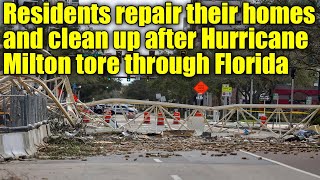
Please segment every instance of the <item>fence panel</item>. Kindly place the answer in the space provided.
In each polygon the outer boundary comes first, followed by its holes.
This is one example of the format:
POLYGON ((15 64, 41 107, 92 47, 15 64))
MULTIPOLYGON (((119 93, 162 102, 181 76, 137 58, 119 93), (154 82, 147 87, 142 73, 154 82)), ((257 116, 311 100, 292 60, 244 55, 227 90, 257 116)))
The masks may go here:
POLYGON ((10 127, 26 126, 30 124, 32 125, 38 122, 40 122, 44 120, 47 120, 47 102, 46 97, 37 95, 26 95, 22 96, 20 95, 16 95, 18 96, 14 96, 10 97, 10 121, 8 121, 3 125, 10 127))

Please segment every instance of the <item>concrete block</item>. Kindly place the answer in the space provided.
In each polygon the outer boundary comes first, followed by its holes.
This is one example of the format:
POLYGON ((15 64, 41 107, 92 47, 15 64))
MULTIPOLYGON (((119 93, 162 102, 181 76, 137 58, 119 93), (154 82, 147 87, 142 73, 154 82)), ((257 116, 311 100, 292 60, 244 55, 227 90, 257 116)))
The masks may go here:
POLYGON ((39 146, 43 146, 44 144, 42 135, 40 127, 37 129, 36 130, 36 134, 38 139, 39 145, 39 146))
POLYGON ((11 151, 15 158, 24 157, 28 156, 27 152, 25 150, 24 142, 23 133, 8 133, 3 135, 3 143, 5 151, 6 152, 7 152, 11 151))
POLYGON ((34 139, 33 134, 31 130, 27 132, 29 133, 28 134, 30 145, 31 150, 37 152, 37 146, 36 146, 34 141, 35 137, 34 139))
POLYGON ((40 141, 38 131, 37 129, 34 129, 30 131, 31 135, 32 139, 33 137, 33 142, 36 147, 39 146, 40 146, 40 141))
POLYGON ((49 124, 45 125, 47 126, 47 131, 48 137, 52 136, 51 130, 50 129, 50 125, 49 124))
POLYGON ((32 135, 31 131, 27 132, 24 132, 23 134, 23 138, 24 142, 25 150, 28 154, 29 156, 33 156, 37 151, 37 150, 34 144, 32 135))
POLYGON ((43 136, 43 138, 47 138, 48 137, 47 126, 48 125, 43 125, 40 127, 44 130, 42 130, 43 136))
POLYGON ((41 125, 38 129, 37 134, 38 132, 40 143, 40 145, 44 145, 44 143, 43 139, 45 138, 46 134, 46 129, 44 129, 44 125, 41 125))
POLYGON ((11 151, 9 147, 9 149, 4 147, 3 138, 3 134, 0 134, 0 156, 5 159, 15 158, 14 157, 14 156, 11 151))
POLYGON ((197 116, 190 117, 186 124, 187 124, 187 127, 192 130, 195 130, 195 134, 193 135, 197 136, 201 136, 204 131, 205 125, 205 120, 203 116, 199 116, 195 115, 197 116))

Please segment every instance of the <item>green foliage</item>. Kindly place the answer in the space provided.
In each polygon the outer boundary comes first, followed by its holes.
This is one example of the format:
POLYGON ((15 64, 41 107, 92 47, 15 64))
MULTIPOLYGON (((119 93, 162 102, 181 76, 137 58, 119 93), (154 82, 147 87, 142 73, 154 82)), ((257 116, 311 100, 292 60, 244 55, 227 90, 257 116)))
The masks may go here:
POLYGON ((123 94, 125 98, 132 99, 136 99, 143 100, 148 99, 152 97, 152 93, 150 90, 150 83, 144 80, 138 80, 140 81, 135 81, 130 84, 126 87, 125 86, 123 94))
POLYGON ((118 92, 121 90, 122 85, 120 81, 118 79, 112 78, 109 81, 107 76, 97 75, 78 75, 74 74, 69 77, 70 79, 71 84, 76 83, 74 84, 81 85, 80 96, 80 100, 84 102, 88 102, 93 100, 93 98, 96 100, 111 98, 118 97, 120 96, 118 92))

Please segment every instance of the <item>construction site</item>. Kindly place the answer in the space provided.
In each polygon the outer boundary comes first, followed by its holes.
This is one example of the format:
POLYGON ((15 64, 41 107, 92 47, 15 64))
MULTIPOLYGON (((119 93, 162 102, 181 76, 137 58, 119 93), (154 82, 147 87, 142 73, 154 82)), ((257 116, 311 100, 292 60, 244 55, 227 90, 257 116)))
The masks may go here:
MULTIPOLYGON (((116 18, 119 24, 137 25, 136 30, 130 32, 139 34, 139 38, 133 34, 115 38, 113 49, 109 51, 109 27, 97 28, 93 24, 109 25, 112 19, 110 12, 115 5, 105 6, 97 3, 89 6, 77 6, 83 3, 94 3, 90 1, 67 0, 59 1, 10 0, 2 5, 11 16, 12 22, 1 24, 0 65, 0 179, 10 180, 49 179, 93 179, 136 180, 141 179, 174 180, 215 179, 241 180, 250 179, 268 180, 272 179, 309 180, 320 179, 320 99, 319 22, 307 23, 295 28, 276 28, 275 33, 303 31, 300 38, 271 40, 280 42, 270 47, 254 48, 254 41, 247 42, 245 38, 228 47, 230 36, 226 42, 221 34, 228 35, 227 31, 239 33, 239 40, 241 32, 253 30, 262 31, 260 45, 269 45, 263 35, 272 32, 268 24, 255 25, 249 28, 250 23, 241 23, 242 12, 229 13, 228 8, 242 8, 242 1, 234 1, 196 0, 180 2, 184 6, 165 1, 162 6, 117 6, 121 16, 116 18), (9 7, 39 9, 28 12, 30 17, 44 11, 37 17, 46 22, 38 22, 36 17, 28 19, 34 23, 27 22, 9 7), (189 7, 196 19, 190 24, 179 19, 183 6, 189 7), (52 12, 46 13, 44 8, 57 9, 53 16, 58 18, 58 11, 71 15, 50 24, 52 12), (141 27, 146 28, 146 49, 138 50, 141 27), (290 53, 279 56, 280 43, 290 43, 290 53), (239 43, 251 44, 250 52, 242 52, 234 50, 239 43), (203 17, 215 19, 212 13, 223 22, 210 24, 203 17), (9 38, 3 35, 9 31, 16 35, 21 31, 20 37, 9 38), (227 14, 234 16, 231 25, 227 24, 227 14), (276 58, 286 58, 284 65, 277 62, 276 58), (175 31, 172 24, 181 26, 180 31, 175 31), (74 16, 67 12, 66 7, 76 12, 74 16), (155 31, 147 31, 152 22, 152 29, 158 29, 159 34, 155 31), (169 17, 158 20, 156 16, 165 15, 169 17), (72 19, 82 10, 81 17, 72 19), (93 23, 89 11, 95 14, 93 23), (208 35, 201 34, 207 30, 212 29, 208 35), (221 38, 216 37, 215 30, 220 33, 221 38), (160 20, 168 22, 162 27, 160 20), (301 45, 301 50, 291 40, 301 45), (159 14, 152 11, 158 8, 159 14), (43 33, 50 36, 43 38, 43 33), (148 10, 150 17, 145 16, 148 10), (139 13, 143 14, 140 20, 139 13)), ((294 6, 301 11, 305 5, 307 15, 318 17, 306 4, 294 6)), ((243 3, 253 10, 255 3, 243 3)), ((316 1, 316 7, 320 7, 320 2, 316 1)), ((251 31, 251 38, 256 35, 251 31)), ((259 13, 254 11, 258 19, 259 13)))
MULTIPOLYGON (((238 104, 213 107, 173 103, 114 98, 84 103, 75 98, 69 81, 68 76, 55 76, 50 79, 34 76, 1 76, 0 80, 1 100, 0 98, 1 120, 0 149, 1 161, 4 166, 14 168, 16 162, 28 163, 41 160, 67 160, 83 162, 99 157, 119 161, 136 163, 153 159, 157 162, 161 162, 165 159, 177 160, 185 154, 197 155, 201 158, 207 157, 205 161, 211 160, 221 162, 234 160, 245 163, 256 160, 260 161, 269 155, 278 157, 302 157, 311 162, 308 166, 318 170, 319 154, 319 126, 311 126, 313 119, 319 113, 320 105, 238 104), (100 104, 131 104, 142 109, 133 117, 120 107, 119 113, 112 112, 110 108, 106 108, 102 114, 95 113, 90 107, 100 104), (257 118, 253 112, 261 109, 272 112, 267 118, 257 118), (296 121, 290 124, 289 117, 291 113, 296 121), (299 112, 290 111, 290 109, 299 110, 299 112)), ((4 178, 11 176, 9 171, 0 171, 4 178)), ((41 177, 44 172, 39 171, 41 177)), ((62 179, 69 176, 61 176, 62 179)), ((18 177, 22 176, 14 173, 18 177)), ((21 172, 25 171, 22 167, 21 172)))

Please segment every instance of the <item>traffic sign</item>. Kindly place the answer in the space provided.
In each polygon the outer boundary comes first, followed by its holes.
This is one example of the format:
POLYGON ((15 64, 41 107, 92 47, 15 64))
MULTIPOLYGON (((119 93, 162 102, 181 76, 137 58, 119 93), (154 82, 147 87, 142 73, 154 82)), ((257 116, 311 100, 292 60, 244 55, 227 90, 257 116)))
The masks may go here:
POLYGON ((159 100, 161 99, 162 95, 159 93, 156 94, 156 99, 159 100))
POLYGON ((308 105, 312 105, 312 98, 313 97, 309 96, 306 98, 306 104, 308 105))
POLYGON ((275 100, 279 100, 279 94, 278 93, 274 93, 273 96, 274 101, 275 100))
POLYGON ((204 82, 200 81, 195 87, 194 85, 194 90, 199 94, 204 94, 208 89, 208 87, 204 82))
POLYGON ((232 87, 229 87, 229 84, 223 84, 222 87, 222 96, 225 97, 231 97, 232 95, 232 87))
POLYGON ((198 94, 196 98, 198 100, 202 100, 203 98, 204 97, 200 94, 198 94))
POLYGON ((260 95, 259 100, 262 101, 269 101, 270 100, 270 96, 264 95, 260 95))

